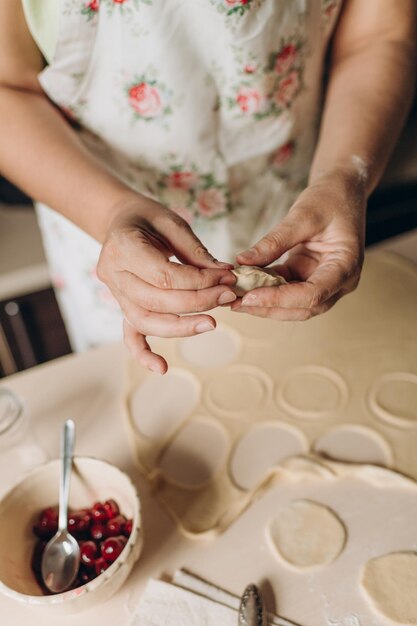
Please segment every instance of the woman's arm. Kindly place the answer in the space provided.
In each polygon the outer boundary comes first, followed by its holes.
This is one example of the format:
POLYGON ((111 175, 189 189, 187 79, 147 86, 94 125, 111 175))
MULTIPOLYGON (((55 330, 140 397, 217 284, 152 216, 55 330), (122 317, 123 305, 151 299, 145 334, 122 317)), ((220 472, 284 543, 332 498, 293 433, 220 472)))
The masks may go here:
POLYGON ((366 202, 381 176, 408 112, 414 91, 416 74, 416 37, 417 3, 413 0, 346 0, 335 32, 331 53, 331 64, 319 139, 310 174, 309 185, 299 197, 284 220, 250 250, 238 255, 238 261, 243 264, 268 265, 288 252, 288 259, 276 268, 288 278, 300 282, 275 288, 256 290, 232 305, 233 310, 284 320, 303 320, 326 311, 342 296, 354 289, 358 284, 363 260, 366 202))
POLYGON ((346 0, 335 34, 331 50, 330 69, 319 140, 310 174, 310 182, 314 183, 321 175, 341 167, 366 177, 366 190, 368 195, 379 182, 393 148, 397 140, 412 102, 416 76, 416 49, 417 3, 413 0, 366 0, 346 0))
POLYGON ((72 128, 45 95, 36 77, 44 65, 43 59, 27 28, 20 0, 3 0, 0 5, 0 171, 32 197, 56 209, 98 240, 103 242, 114 207, 130 196, 130 190, 102 168, 86 151, 72 128))
POLYGON ((102 167, 82 145, 76 133, 42 91, 37 76, 43 66, 43 60, 28 30, 19 0, 0 0, 0 172, 22 188, 30 196, 54 208, 103 244, 98 267, 98 275, 109 287, 119 302, 129 323, 124 324, 126 344, 143 365, 163 374, 168 366, 163 358, 152 353, 144 337, 149 334, 163 337, 186 336, 214 329, 216 321, 209 315, 178 315, 206 311, 236 298, 229 286, 235 282, 228 265, 217 262, 194 235, 186 222, 161 205, 135 192, 102 167), (173 263, 169 259, 174 254, 183 264, 173 263))

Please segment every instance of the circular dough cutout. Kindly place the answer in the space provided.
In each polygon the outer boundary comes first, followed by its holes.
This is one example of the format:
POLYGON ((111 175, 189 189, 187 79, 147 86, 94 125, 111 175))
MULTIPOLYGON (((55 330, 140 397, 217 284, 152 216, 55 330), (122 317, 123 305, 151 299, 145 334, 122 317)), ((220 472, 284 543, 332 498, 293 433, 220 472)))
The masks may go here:
POLYGON ((391 449, 389 445, 382 436, 366 427, 354 425, 345 425, 328 431, 317 439, 313 447, 314 451, 322 454, 334 460, 347 462, 371 464, 389 466, 392 464, 392 456, 391 449))
POLYGON ((213 479, 225 462, 229 451, 229 440, 226 431, 217 423, 213 420, 205 418, 195 418, 184 426, 164 451, 159 461, 158 465, 169 481, 181 487, 192 489, 199 489, 213 479))
POLYGON ((271 423, 262 423, 251 428, 238 442, 233 452, 230 464, 230 475, 237 486, 245 490, 251 490, 263 481, 269 470, 287 458, 308 452, 309 445, 303 434, 297 429, 288 425, 271 423))
POLYGON ((206 384, 206 392, 205 396, 207 404, 211 410, 222 415, 226 414, 239 416, 251 413, 265 402, 267 401, 272 387, 272 383, 266 374, 259 368, 243 365, 236 365, 223 370, 210 379, 206 384))
POLYGON ((171 369, 164 377, 154 376, 149 377, 135 389, 130 398, 130 411, 133 424, 140 433, 151 440, 165 441, 172 433, 191 413, 198 401, 200 394, 200 385, 197 379, 186 371, 171 369))
POLYGON ((239 355, 241 347, 241 343, 239 335, 234 330, 224 326, 219 325, 214 332, 204 333, 199 335, 182 339, 179 344, 179 349, 181 356, 187 363, 203 367, 214 367, 231 363, 237 359, 239 355))
POLYGON ((325 565, 334 561, 342 551, 346 543, 347 536, 344 524, 332 510, 321 504, 306 500, 293 501, 286 509, 279 512, 270 522, 267 528, 267 534, 271 545, 275 553, 279 555, 286 563, 296 568, 308 568, 325 565))
POLYGON ((417 552, 398 552, 375 558, 367 562, 362 572, 361 583, 363 589, 368 600, 382 615, 396 622, 403 624, 417 624, 417 552))
POLYGON ((369 402, 372 412, 382 421, 398 428, 409 428, 413 429, 417 428, 417 375, 412 373, 402 372, 395 372, 385 375, 378 379, 371 388, 369 396, 369 402))
POLYGON ((304 366, 291 371, 278 390, 277 401, 280 406, 294 417, 304 419, 319 419, 331 416, 346 404, 348 397, 348 388, 342 377, 334 370, 321 366, 304 366))

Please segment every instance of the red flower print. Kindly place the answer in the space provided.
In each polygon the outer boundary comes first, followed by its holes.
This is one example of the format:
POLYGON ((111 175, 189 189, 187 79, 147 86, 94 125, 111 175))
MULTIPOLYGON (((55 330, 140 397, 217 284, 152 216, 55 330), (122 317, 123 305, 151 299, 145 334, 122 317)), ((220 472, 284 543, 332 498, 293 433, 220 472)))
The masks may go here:
POLYGON ((244 72, 247 74, 251 74, 255 72, 256 68, 256 66, 252 64, 248 63, 249 64, 246 64, 244 68, 244 72))
POLYGON ((116 4, 122 4, 128 0, 114 0, 112 1, 116 4))
POLYGON ((131 87, 128 93, 129 99, 129 103, 136 112, 141 116, 147 118, 151 118, 156 117, 161 114, 162 108, 161 99, 157 88, 145 82, 142 82, 131 87))
POLYGON ((258 112, 261 106, 262 101, 262 97, 258 90, 253 88, 241 87, 236 97, 236 101, 241 110, 245 113, 254 113, 258 112))
POLYGON ((197 199, 198 206, 200 214, 206 217, 217 215, 225 212, 227 207, 225 193, 220 190, 215 188, 211 188, 202 191, 198 194, 197 199))
POLYGON ((300 88, 300 80, 297 71, 292 71, 288 76, 284 78, 279 82, 277 90, 274 95, 274 98, 277 104, 281 106, 286 106, 290 104, 297 94, 300 88))
POLYGON ((293 153, 294 149, 294 143, 290 141, 279 148, 275 154, 273 158, 272 164, 276 167, 280 167, 287 163, 291 157, 293 153))
POLYGON ((194 172, 186 171, 182 172, 178 171, 173 171, 168 177, 167 182, 167 186, 171 188, 175 188, 188 190, 196 186, 198 180, 197 176, 194 172))
POLYGON ((280 52, 277 54, 275 62, 275 71, 280 74, 285 74, 296 62, 298 55, 297 47, 293 44, 288 44, 282 48, 280 52))
POLYGON ((239 5, 244 5, 242 6, 249 4, 249 2, 252 0, 225 0, 226 4, 229 6, 233 7, 239 5))
POLYGON ((83 3, 83 6, 80 13, 86 16, 88 21, 93 19, 95 17, 99 10, 99 0, 91 0, 83 3))
POLYGON ((91 0, 91 1, 87 3, 85 8, 88 10, 96 12, 99 10, 99 1, 97 0, 91 0))

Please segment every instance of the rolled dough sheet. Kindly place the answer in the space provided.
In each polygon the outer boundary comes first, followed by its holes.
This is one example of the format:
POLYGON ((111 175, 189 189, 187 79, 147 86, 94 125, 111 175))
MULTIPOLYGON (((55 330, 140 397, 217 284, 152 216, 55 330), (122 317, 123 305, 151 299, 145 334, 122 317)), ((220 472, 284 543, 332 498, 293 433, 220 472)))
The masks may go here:
MULTIPOLYGON (((415 266, 392 254, 375 253, 367 256, 360 285, 354 293, 344 298, 330 312, 306 322, 282 323, 220 309, 213 312, 218 324, 217 330, 194 338, 152 340, 153 348, 167 358, 171 370, 163 377, 154 377, 129 360, 126 382, 126 418, 134 459, 155 490, 156 495, 187 536, 215 535, 223 530, 261 493, 273 482, 282 478, 287 457, 313 452, 344 461, 382 464, 417 478, 417 271, 415 266), (282 432, 288 447, 272 446, 271 440, 282 432), (198 452, 206 439, 209 444, 203 455, 198 452)), ((302 475, 302 462, 293 463, 291 472, 302 475)))

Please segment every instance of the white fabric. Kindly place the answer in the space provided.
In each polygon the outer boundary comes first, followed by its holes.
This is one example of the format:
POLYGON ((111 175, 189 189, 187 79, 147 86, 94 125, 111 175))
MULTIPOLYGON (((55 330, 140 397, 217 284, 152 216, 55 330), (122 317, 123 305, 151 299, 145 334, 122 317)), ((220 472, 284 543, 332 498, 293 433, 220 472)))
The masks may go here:
MULTIPOLYGON (((150 578, 129 626, 193 626, 235 626, 238 622, 238 610, 241 599, 183 570, 174 573, 173 584, 150 578)), ((280 617, 269 614, 267 623, 271 626, 294 626, 292 622, 280 617)))
MULTIPOLYGON (((80 136, 89 150, 132 188, 157 199, 184 217, 216 258, 233 261, 236 253, 253 243, 281 220, 305 183, 316 138, 320 108, 322 69, 326 47, 342 0, 126 0, 61 0, 59 39, 54 58, 39 78, 48 96, 83 127, 80 136)), ((81 231, 43 206, 37 207, 53 274, 60 286, 58 296, 76 350, 113 339, 121 333, 121 317, 111 298, 98 291, 94 270, 100 248, 81 231)))
MULTIPOLYGON (((175 572, 173 578, 173 583, 190 591, 206 597, 231 608, 238 612, 240 601, 240 597, 234 595, 190 573, 189 571, 181 569, 175 572)), ((294 626, 292 622, 284 618, 267 612, 268 618, 268 624, 271 626, 294 626)))

